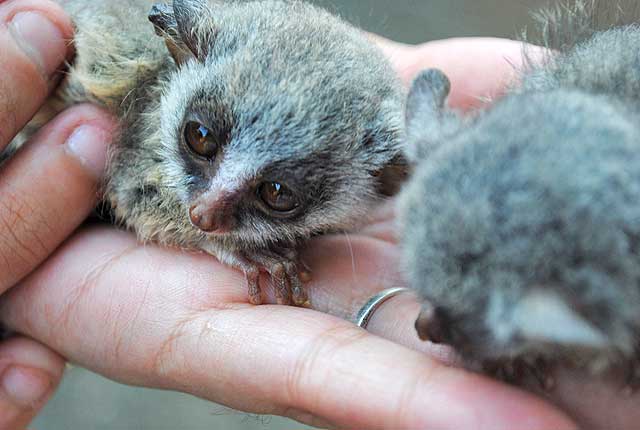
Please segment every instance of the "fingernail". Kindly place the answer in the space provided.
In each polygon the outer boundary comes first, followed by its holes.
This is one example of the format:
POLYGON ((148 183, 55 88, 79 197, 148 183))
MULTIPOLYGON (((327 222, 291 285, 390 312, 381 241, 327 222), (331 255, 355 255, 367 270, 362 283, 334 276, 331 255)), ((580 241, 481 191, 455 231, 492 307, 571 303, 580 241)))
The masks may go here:
POLYGON ((53 385, 50 377, 45 371, 19 366, 9 366, 2 375, 2 387, 5 393, 17 406, 30 408, 39 405, 48 396, 52 389, 53 385))
POLYGON ((9 29, 15 41, 26 55, 39 67, 44 75, 48 77, 54 73, 65 59, 67 52, 67 44, 60 29, 43 15, 36 12, 20 12, 14 16, 9 25, 9 29))
POLYGON ((110 134, 105 130, 93 125, 88 124, 84 124, 76 128, 66 142, 67 151, 79 160, 84 167, 97 178, 101 178, 104 174, 107 156, 107 149, 110 138, 110 134))

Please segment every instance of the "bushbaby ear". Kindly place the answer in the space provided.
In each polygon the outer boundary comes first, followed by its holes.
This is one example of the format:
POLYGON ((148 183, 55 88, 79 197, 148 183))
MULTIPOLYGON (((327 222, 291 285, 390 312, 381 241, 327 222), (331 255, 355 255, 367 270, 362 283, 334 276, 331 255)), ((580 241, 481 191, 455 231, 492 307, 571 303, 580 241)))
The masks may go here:
POLYGON ((164 38, 167 48, 178 66, 193 57, 191 53, 183 43, 178 30, 178 26, 174 15, 173 10, 170 6, 163 4, 154 4, 148 16, 149 20, 154 26, 156 34, 164 38))
POLYGON ((451 85, 449 80, 444 73, 436 69, 429 69, 420 73, 415 79, 411 87, 406 103, 405 118, 406 122, 407 142, 405 152, 408 158, 413 164, 425 158, 440 146, 448 141, 447 137, 460 127, 460 119, 456 113, 446 108, 446 102, 450 93, 451 85))
POLYGON ((192 53, 198 60, 203 61, 209 53, 209 49, 212 43, 216 33, 216 25, 213 18, 213 13, 207 0, 174 0, 173 6, 175 17, 182 40, 192 53))
POLYGON ((399 154, 390 161, 380 170, 374 174, 378 181, 378 185, 377 190, 380 195, 387 197, 392 197, 398 193, 402 185, 407 179, 409 175, 409 164, 404 156, 404 155, 399 154))
POLYGON ((440 111, 444 109, 447 98, 450 94, 451 86, 450 82, 446 75, 441 71, 437 69, 428 69, 423 71, 414 79, 408 96, 406 108, 406 121, 408 126, 411 126, 414 121, 426 121, 433 120, 434 116, 438 116, 440 111))
POLYGON ((168 49, 177 64, 181 65, 191 59, 202 61, 207 57, 209 48, 215 33, 215 26, 213 22, 212 13, 206 0, 175 0, 172 7, 165 4, 155 4, 150 11, 148 18, 154 26, 156 34, 164 38, 168 49))

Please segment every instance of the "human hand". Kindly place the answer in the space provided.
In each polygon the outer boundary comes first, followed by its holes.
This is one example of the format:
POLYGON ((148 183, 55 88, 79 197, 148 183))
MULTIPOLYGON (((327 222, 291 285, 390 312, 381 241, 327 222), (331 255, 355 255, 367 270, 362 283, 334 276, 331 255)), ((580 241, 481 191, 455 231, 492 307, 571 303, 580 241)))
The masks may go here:
MULTIPOLYGON (((398 268, 399 256, 394 237, 393 211, 388 209, 358 233, 321 237, 311 244, 305 258, 315 273, 308 290, 315 310, 275 306, 248 306, 244 277, 207 256, 149 245, 141 247, 131 234, 106 227, 89 227, 66 243, 51 259, 0 302, 0 316, 12 327, 42 341, 80 365, 125 383, 183 391, 249 412, 284 415, 318 426, 350 428, 570 428, 574 424, 561 412, 532 395, 446 365, 450 352, 418 341, 412 326, 418 311, 417 301, 408 294, 395 297, 376 313, 367 333, 347 321, 374 292, 403 284, 398 268)), ((383 45, 405 78, 427 66, 438 66, 452 77, 454 88, 453 103, 463 108, 472 105, 475 97, 494 96, 514 74, 506 56, 516 63, 520 55, 519 45, 511 42, 470 40, 431 43, 418 48, 387 44, 383 45)), ((275 303, 274 291, 265 287, 265 302, 275 303)))
MULTIPOLYGON (((16 156, 0 166, 0 295, 4 293, 35 269, 69 236, 94 208, 97 200, 97 185, 102 174, 109 131, 113 126, 110 120, 96 108, 85 106, 73 109, 59 116, 34 137, 16 156)), ((55 72, 71 52, 66 41, 71 38, 72 28, 70 21, 56 4, 49 1, 0 1, 0 153, 41 106, 61 74, 55 72)), ((24 429, 42 407, 58 385, 64 371, 64 360, 58 354, 29 338, 17 336, 0 343, 0 429, 24 429)))

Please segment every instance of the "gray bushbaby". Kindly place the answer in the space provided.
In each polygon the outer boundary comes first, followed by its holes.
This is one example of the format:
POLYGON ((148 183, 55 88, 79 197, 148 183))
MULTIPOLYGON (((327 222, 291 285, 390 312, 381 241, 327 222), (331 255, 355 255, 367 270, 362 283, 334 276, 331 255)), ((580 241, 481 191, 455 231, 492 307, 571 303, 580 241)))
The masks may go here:
POLYGON ((438 70, 425 71, 415 80, 407 104, 407 125, 411 146, 409 154, 416 166, 415 175, 401 197, 404 251, 409 282, 428 301, 415 325, 421 337, 455 346, 471 369, 487 371, 514 380, 533 374, 547 387, 553 382, 545 367, 559 361, 598 373, 616 365, 627 366, 632 383, 637 377, 640 324, 640 25, 617 25, 598 32, 596 22, 606 4, 580 2, 543 15, 546 46, 559 48, 540 65, 531 64, 520 86, 478 116, 464 119, 445 107, 450 81, 438 70))
POLYGON ((307 300, 303 286, 306 271, 298 260, 298 247, 313 235, 344 229, 363 217, 384 196, 393 193, 404 171, 400 147, 403 127, 403 92, 389 63, 363 33, 325 11, 303 2, 273 0, 214 2, 203 0, 175 0, 172 5, 154 4, 150 1, 70 0, 60 2, 72 14, 77 30, 75 41, 76 57, 54 98, 14 144, 14 148, 55 113, 72 104, 87 101, 103 105, 120 118, 122 132, 112 148, 104 197, 116 221, 136 231, 141 240, 206 251, 247 274, 251 303, 260 304, 259 271, 267 270, 274 282, 279 303, 305 304, 307 300))

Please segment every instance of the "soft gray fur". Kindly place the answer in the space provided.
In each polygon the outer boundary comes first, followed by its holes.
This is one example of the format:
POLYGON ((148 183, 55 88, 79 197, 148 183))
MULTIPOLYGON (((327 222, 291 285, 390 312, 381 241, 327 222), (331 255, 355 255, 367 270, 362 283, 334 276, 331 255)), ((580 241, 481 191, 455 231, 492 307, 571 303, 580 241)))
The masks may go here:
POLYGON ((251 301, 259 304, 258 271, 263 268, 275 278, 280 301, 289 302, 289 289, 293 289, 295 303, 305 303, 296 251, 299 245, 313 235, 348 228, 368 213, 402 175, 400 149, 403 97, 401 87, 386 59, 361 32, 323 10, 299 1, 208 2, 204 0, 176 0, 173 5, 157 5, 152 9, 152 1, 70 0, 61 2, 73 16, 77 27, 76 56, 68 77, 45 113, 55 112, 75 102, 92 101, 105 106, 122 119, 122 133, 113 149, 105 195, 117 221, 136 231, 141 239, 210 252, 223 262, 244 270, 249 277, 251 301), (269 217, 256 202, 256 185, 263 181, 284 182, 302 199, 303 210, 293 218, 269 217), (183 123, 193 115, 213 130, 222 130, 224 145, 214 162, 201 161, 188 152, 183 141, 183 123), (208 203, 233 194, 233 203, 224 202, 224 222, 234 227, 224 234, 207 233, 191 223, 190 210, 205 195, 208 203))
MULTIPOLYGON (((590 33, 590 37, 566 38, 561 51, 525 74, 523 85, 474 118, 454 123, 453 113, 432 108, 441 105, 443 84, 427 86, 424 82, 447 81, 439 71, 427 71, 414 82, 407 114, 415 174, 402 196, 403 246, 409 280, 428 302, 416 324, 421 337, 454 345, 472 368, 490 370, 496 365, 513 368, 513 362, 539 363, 538 358, 583 365, 597 373, 614 362, 637 365, 640 322, 640 26, 628 25, 590 33)), ((547 21, 546 29, 561 32, 560 24, 575 28, 590 28, 593 4, 578 3, 573 14, 549 14, 557 21, 547 21)))

